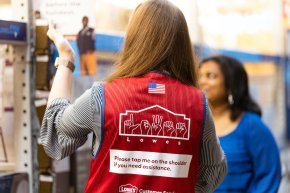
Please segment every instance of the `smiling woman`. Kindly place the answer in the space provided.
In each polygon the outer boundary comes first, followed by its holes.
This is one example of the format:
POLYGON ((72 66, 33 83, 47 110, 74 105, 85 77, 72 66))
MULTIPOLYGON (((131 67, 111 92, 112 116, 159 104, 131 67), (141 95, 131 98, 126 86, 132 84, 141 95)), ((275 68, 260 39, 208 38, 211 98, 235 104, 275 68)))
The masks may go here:
POLYGON ((224 77, 221 71, 219 66, 214 62, 212 61, 208 61, 200 68, 199 73, 199 83, 202 89, 205 93, 208 99, 211 104, 212 105, 220 103, 224 103, 227 102, 227 94, 228 96, 226 89, 224 85, 225 83, 224 77))
POLYGON ((248 84, 248 78, 245 70, 240 62, 233 58, 226 56, 214 56, 205 59, 200 63, 199 74, 200 74, 199 81, 200 86, 207 96, 211 106, 217 134, 227 157, 228 169, 228 173, 224 181, 216 191, 226 193, 234 192, 238 193, 251 192, 269 192, 273 193, 278 191, 281 178, 281 168, 278 149, 274 139, 268 127, 261 121, 261 111, 259 107, 252 99, 249 93, 248 84))

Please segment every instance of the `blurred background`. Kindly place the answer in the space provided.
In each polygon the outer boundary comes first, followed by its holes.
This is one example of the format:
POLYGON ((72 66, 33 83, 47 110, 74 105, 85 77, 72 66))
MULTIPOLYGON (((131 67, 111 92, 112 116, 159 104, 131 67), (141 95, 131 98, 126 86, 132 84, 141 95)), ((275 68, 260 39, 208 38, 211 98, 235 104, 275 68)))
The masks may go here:
MULTIPOLYGON (((58 54, 54 46, 46 36, 48 21, 52 20, 58 29, 68 38, 76 53, 73 92, 74 98, 78 97, 96 81, 103 80, 114 68, 114 64, 121 50, 127 24, 133 9, 143 0, 1 0, 0 5, 0 192, 6 193, 20 190, 32 193, 79 193, 83 192, 89 169, 91 139, 73 155, 61 161, 54 161, 47 157, 38 141, 39 131, 45 109, 48 96, 55 72, 54 61, 58 54), (97 53, 97 72, 95 76, 81 76, 76 38, 77 34, 82 27, 82 16, 89 16, 89 26, 95 29, 95 45, 97 53), (14 184, 14 189, 9 185, 14 184)), ((283 177, 279 193, 290 193, 290 150, 289 146, 290 132, 290 65, 289 61, 290 53, 290 0, 170 0, 182 10, 186 18, 190 32, 192 44, 199 59, 216 54, 223 54, 235 57, 244 63, 250 79, 250 88, 252 95, 262 108, 264 121, 271 129, 279 146, 283 170, 283 177)))

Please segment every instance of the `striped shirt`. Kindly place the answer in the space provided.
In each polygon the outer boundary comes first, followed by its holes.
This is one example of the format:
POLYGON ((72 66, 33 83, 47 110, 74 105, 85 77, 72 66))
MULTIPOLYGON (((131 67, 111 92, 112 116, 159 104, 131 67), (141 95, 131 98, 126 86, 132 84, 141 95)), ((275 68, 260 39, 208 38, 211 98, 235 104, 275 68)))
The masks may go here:
MULTIPOLYGON (((101 140, 102 101, 102 84, 97 82, 72 104, 67 99, 63 98, 54 99, 48 108, 47 108, 44 116, 40 134, 41 142, 47 154, 54 159, 59 160, 69 155, 86 142, 88 133, 93 132, 92 156, 95 156, 101 140)), ((203 133, 199 160, 200 162, 199 177, 195 188, 197 192, 213 192, 221 182, 222 182, 227 171, 226 159, 222 150, 215 132, 215 129, 210 109, 206 102, 206 116, 205 125, 203 133)))

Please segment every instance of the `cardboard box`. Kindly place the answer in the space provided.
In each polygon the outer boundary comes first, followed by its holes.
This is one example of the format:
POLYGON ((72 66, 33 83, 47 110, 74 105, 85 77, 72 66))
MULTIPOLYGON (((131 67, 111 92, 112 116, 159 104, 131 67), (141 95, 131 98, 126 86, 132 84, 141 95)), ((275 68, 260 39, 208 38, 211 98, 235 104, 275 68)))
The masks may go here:
POLYGON ((51 170, 52 165, 52 161, 50 157, 48 157, 44 150, 43 146, 39 144, 38 147, 38 156, 39 168, 40 172, 44 172, 50 170, 51 170))
POLYGON ((48 62, 37 61, 36 64, 36 89, 44 90, 48 90, 49 89, 49 85, 48 70, 48 62))
POLYGON ((42 26, 37 26, 35 27, 36 35, 36 53, 39 54, 48 54, 48 46, 49 46, 47 34, 48 28, 48 26, 46 25, 42 26))
POLYGON ((39 192, 42 193, 54 193, 54 179, 53 175, 52 175, 48 173, 42 173, 41 175, 40 173, 39 180, 39 192))

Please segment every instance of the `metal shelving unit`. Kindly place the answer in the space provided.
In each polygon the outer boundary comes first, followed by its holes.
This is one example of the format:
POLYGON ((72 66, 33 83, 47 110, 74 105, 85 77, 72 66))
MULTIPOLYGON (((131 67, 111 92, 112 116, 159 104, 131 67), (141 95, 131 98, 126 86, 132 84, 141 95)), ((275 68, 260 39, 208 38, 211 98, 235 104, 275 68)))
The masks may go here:
MULTIPOLYGON (((23 172, 28 174, 29 180, 29 192, 32 193, 38 192, 37 154, 37 146, 36 146, 39 127, 35 124, 36 115, 34 105, 34 79, 35 75, 33 61, 34 36, 33 23, 33 17, 32 0, 11 0, 11 5, 13 16, 13 21, 26 23, 26 41, 21 42, 15 41, 1 41, 0 43, 12 45, 13 49, 13 60, 14 104, 14 124, 14 130, 15 152, 15 164, 7 170, 15 172, 23 172)), ((5 167, 0 170, 5 170, 5 167)))

